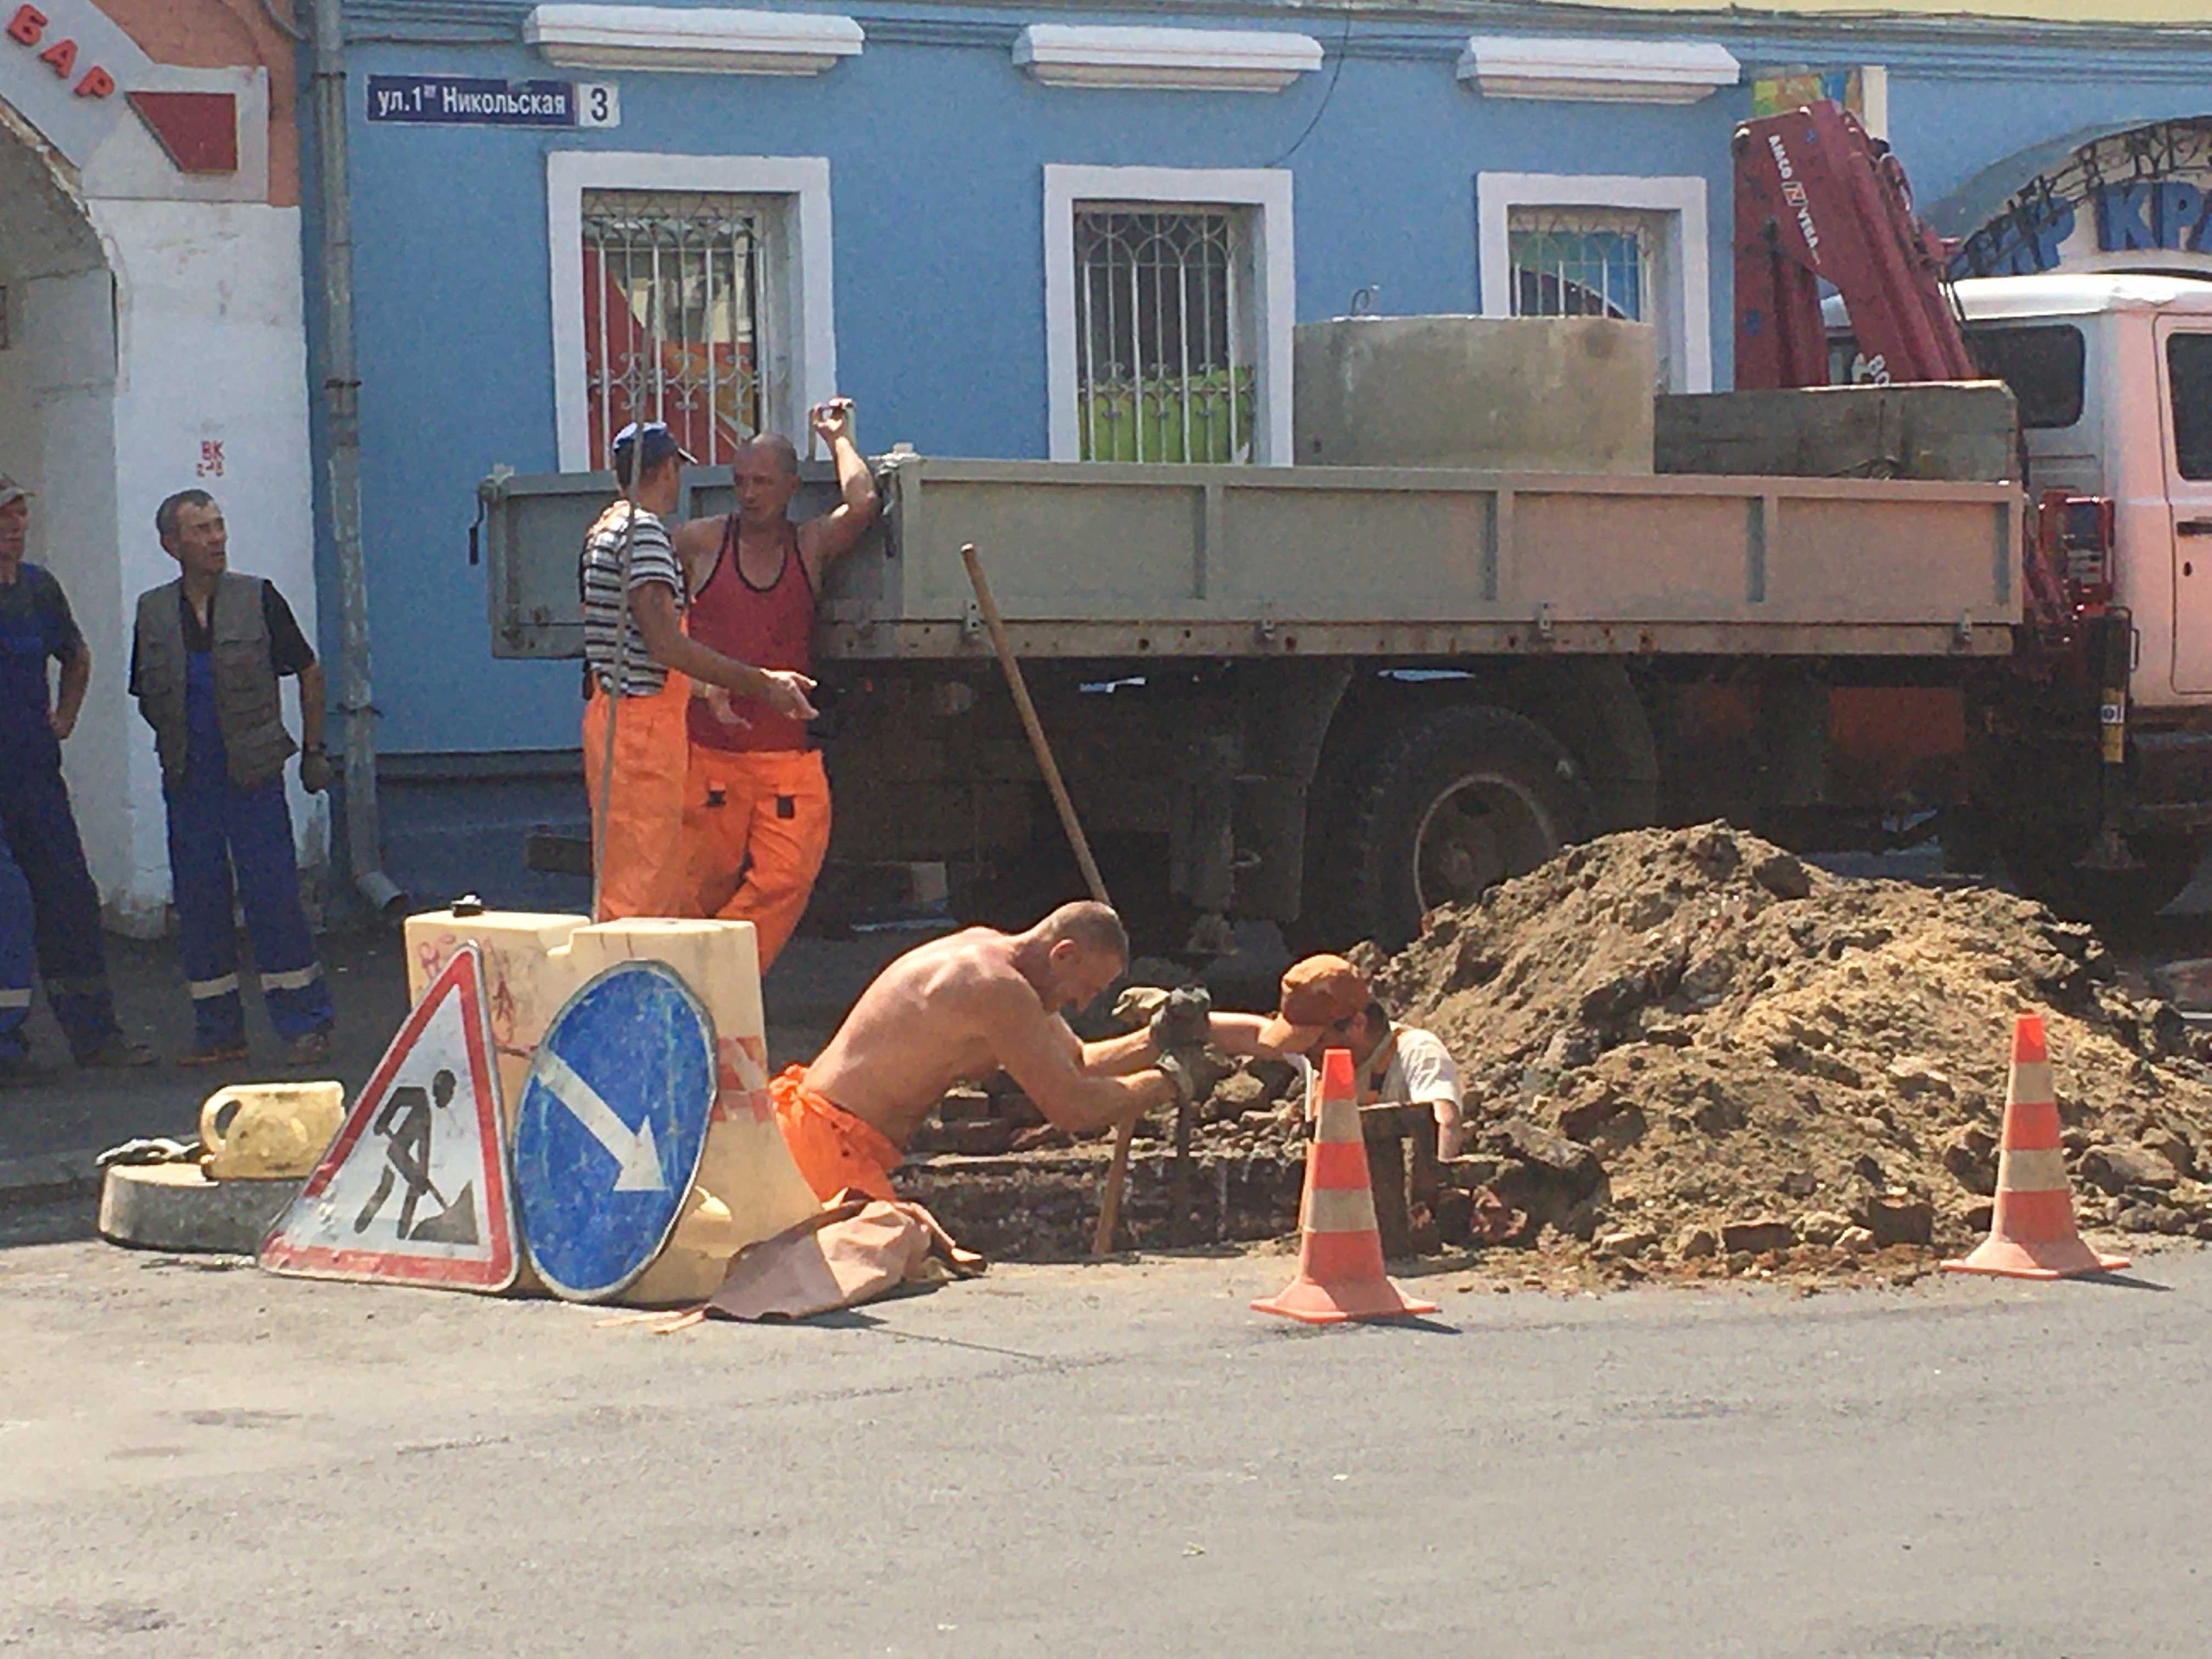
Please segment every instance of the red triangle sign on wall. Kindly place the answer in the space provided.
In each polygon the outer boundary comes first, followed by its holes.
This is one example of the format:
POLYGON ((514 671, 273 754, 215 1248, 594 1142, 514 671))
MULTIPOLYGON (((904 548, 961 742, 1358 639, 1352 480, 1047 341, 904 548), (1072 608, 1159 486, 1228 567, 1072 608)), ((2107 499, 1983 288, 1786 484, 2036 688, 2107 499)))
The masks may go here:
POLYGON ((262 1243, 259 1265, 279 1274, 498 1293, 516 1282, 518 1258, 500 1091, 487 1018, 480 957, 474 944, 463 946, 425 988, 300 1194, 262 1243))

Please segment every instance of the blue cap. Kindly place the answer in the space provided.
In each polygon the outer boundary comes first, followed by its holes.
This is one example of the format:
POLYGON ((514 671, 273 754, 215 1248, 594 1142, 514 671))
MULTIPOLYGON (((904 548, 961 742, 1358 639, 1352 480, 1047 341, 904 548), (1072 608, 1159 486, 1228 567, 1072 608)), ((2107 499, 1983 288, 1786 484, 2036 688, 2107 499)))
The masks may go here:
POLYGON ((687 464, 696 465, 696 459, 683 449, 664 422, 642 423, 633 423, 622 429, 613 439, 613 452, 618 464, 626 464, 632 449, 641 446, 644 467, 652 468, 672 454, 687 464))

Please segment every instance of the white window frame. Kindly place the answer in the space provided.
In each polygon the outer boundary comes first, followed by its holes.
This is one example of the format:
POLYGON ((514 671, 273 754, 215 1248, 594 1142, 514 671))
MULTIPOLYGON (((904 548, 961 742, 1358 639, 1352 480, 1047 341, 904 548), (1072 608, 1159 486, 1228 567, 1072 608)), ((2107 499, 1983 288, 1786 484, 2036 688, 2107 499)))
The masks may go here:
POLYGON ((781 400, 763 404, 763 421, 804 448, 804 411, 836 394, 830 166, 826 157, 710 156, 555 149, 547 156, 548 224, 558 465, 562 471, 589 470, 589 399, 586 372, 582 202, 587 190, 705 192, 783 199, 780 270, 771 277, 771 292, 791 357, 781 400))
POLYGON ((1653 310, 1664 337, 1671 391, 1707 392, 1713 389, 1709 238, 1706 181, 1689 175, 1643 176, 1483 173, 1477 175, 1481 309, 1486 318, 1514 315, 1510 236, 1513 209, 1592 207, 1661 214, 1667 239, 1653 310))
POLYGON ((1256 410, 1254 464, 1284 467, 1293 461, 1293 332, 1295 318, 1295 262, 1293 174, 1287 169, 1209 169, 1046 163, 1044 168, 1044 232, 1050 457, 1056 461, 1080 460, 1074 219, 1077 202, 1104 201, 1174 207, 1224 206, 1250 210, 1256 410))

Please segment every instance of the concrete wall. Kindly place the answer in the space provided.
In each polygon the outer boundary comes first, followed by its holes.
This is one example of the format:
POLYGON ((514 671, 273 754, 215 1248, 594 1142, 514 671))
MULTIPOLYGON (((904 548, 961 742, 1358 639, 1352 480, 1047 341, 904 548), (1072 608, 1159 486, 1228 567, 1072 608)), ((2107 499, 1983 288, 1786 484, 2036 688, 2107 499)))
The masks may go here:
MULTIPOLYGON (((161 549, 152 523, 159 501, 177 488, 204 487, 221 504, 229 526, 232 569, 274 580, 313 639, 319 614, 313 567, 312 469, 304 439, 308 413, 297 209, 253 204, 96 200, 91 208, 112 251, 117 270, 120 369, 114 398, 116 620, 123 648, 103 655, 89 702, 128 711, 128 841, 120 863, 99 869, 112 917, 124 925, 145 926, 168 897, 164 817, 152 738, 124 694, 128 634, 138 593, 175 577, 177 567, 161 549)), ((327 859, 329 815, 322 799, 300 795, 294 779, 294 821, 304 863, 318 865, 327 859)), ((296 690, 287 688, 288 717, 297 730, 296 690)))

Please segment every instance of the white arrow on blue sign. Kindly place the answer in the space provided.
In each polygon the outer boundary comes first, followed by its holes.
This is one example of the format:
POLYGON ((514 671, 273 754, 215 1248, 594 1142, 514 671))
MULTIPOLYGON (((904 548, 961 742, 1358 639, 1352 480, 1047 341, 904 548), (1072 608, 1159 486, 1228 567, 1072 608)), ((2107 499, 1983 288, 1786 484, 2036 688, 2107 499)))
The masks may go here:
POLYGON ((532 1062, 518 1115, 513 1141, 514 1189, 529 1260, 546 1285, 563 1299, 589 1302, 607 1300, 636 1280, 660 1252, 675 1224, 702 1154, 717 1085, 715 1033, 706 1008, 677 975, 660 963, 631 961, 607 969, 575 993, 547 1028, 532 1062))

